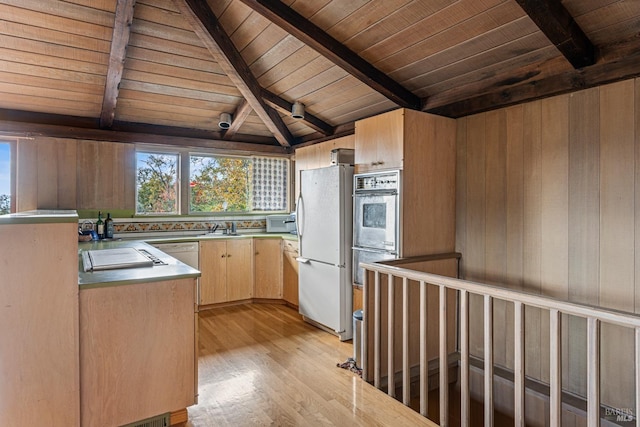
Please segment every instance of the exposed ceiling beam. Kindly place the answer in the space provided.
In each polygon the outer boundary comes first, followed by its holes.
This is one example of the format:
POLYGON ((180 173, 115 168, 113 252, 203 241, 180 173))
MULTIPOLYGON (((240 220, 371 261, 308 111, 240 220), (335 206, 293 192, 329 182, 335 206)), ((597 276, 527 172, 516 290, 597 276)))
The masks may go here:
MULTIPOLYGON (((326 136, 332 136, 335 130, 334 127, 306 111, 305 112, 303 121, 310 127, 326 136)), ((292 104, 269 91, 263 88, 262 95, 263 99, 274 107, 286 114, 291 114, 292 104)))
POLYGON ((327 58, 364 83, 385 96, 398 105, 402 107, 420 110, 422 106, 422 100, 411 92, 366 61, 354 52, 281 1, 263 0, 240 0, 244 3, 295 37, 327 58))
POLYGON ((145 125, 134 123, 121 123, 115 122, 114 126, 124 130, 97 129, 95 119, 80 118, 42 113, 33 113, 21 111, 0 109, 0 127, 2 134, 7 136, 35 138, 40 136, 49 137, 129 143, 144 143, 160 145, 215 149, 226 152, 257 153, 285 155, 289 153, 290 149, 278 145, 273 139, 271 144, 230 141, 222 140, 217 132, 195 132, 191 137, 187 129, 158 126, 145 125))
POLYGON ((108 128, 112 126, 114 119, 119 87, 123 72, 126 55, 126 49, 129 41, 131 24, 133 20, 135 0, 118 0, 116 5, 114 26, 110 52, 109 62, 104 93, 100 122, 100 127, 104 128, 108 128))
POLYGON ((217 18, 205 0, 174 0, 175 4, 203 43, 252 108, 282 146, 289 147, 293 141, 293 137, 284 123, 282 119, 274 109, 265 104, 261 96, 262 89, 239 52, 221 26, 217 18))
POLYGON ((251 106, 249 104, 246 100, 243 100, 241 104, 237 108, 232 116, 233 118, 230 126, 227 130, 222 133, 223 139, 227 140, 232 138, 234 136, 250 114, 252 110, 251 106))
POLYGON ((538 79, 534 77, 520 83, 511 84, 507 82, 504 87, 495 87, 491 92, 476 96, 470 93, 460 93, 456 101, 452 101, 449 97, 445 103, 439 103, 437 97, 431 97, 425 106, 425 111, 450 117, 456 118, 520 103, 584 89, 640 76, 640 42, 634 42, 620 50, 617 55, 611 54, 612 59, 581 69, 568 71, 560 74, 538 79))
POLYGON ((549 40, 553 43, 572 65, 575 69, 595 64, 595 49, 593 45, 563 5, 560 0, 516 0, 517 2, 549 40))

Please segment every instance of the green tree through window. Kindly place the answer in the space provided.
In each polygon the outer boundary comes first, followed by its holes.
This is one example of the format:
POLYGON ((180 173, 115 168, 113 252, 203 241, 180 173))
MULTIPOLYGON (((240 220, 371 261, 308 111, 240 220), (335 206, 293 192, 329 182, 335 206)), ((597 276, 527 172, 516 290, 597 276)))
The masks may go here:
POLYGON ((242 212, 250 210, 250 159, 206 156, 198 156, 192 155, 190 159, 190 212, 219 212, 223 211, 242 212))
POLYGON ((136 209, 137 213, 150 214, 174 214, 178 213, 178 176, 179 154, 137 152, 137 205, 136 209))

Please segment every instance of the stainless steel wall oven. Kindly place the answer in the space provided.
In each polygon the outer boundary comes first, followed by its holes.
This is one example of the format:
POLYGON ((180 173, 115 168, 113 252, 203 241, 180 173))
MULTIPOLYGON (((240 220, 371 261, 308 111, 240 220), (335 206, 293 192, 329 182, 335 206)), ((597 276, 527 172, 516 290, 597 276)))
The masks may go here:
POLYGON ((381 172, 363 173, 354 175, 354 202, 353 213, 354 217, 353 232, 353 282, 361 286, 363 271, 359 266, 359 262, 372 262, 398 258, 400 254, 400 179, 401 175, 399 170, 381 172))

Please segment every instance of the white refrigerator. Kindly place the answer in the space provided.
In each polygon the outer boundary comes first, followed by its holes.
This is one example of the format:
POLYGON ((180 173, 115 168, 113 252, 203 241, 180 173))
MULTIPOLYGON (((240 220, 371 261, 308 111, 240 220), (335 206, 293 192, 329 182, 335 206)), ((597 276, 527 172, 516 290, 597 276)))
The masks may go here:
POLYGON ((351 281, 352 211, 353 166, 340 164, 324 168, 301 171, 300 182, 300 194, 296 207, 296 215, 300 255, 298 259, 299 267, 299 310, 305 320, 338 335, 341 341, 352 339, 352 285, 351 281))

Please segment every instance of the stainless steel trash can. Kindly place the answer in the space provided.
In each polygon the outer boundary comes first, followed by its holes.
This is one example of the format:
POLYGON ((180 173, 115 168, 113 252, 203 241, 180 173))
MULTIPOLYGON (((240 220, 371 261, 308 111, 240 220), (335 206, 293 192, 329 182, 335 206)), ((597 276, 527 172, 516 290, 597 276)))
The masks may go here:
POLYGON ((355 361, 357 367, 361 367, 361 363, 363 359, 362 336, 363 313, 362 310, 356 310, 353 314, 353 347, 354 351, 353 358, 355 361))

